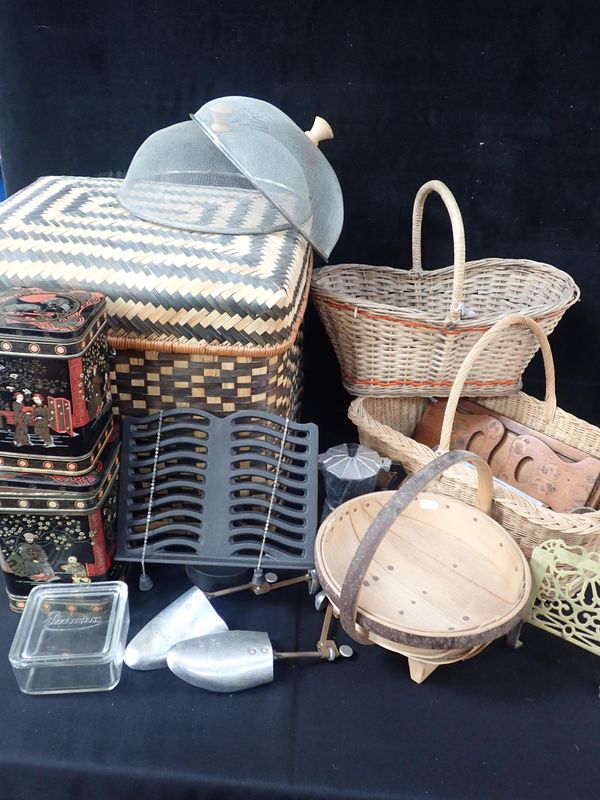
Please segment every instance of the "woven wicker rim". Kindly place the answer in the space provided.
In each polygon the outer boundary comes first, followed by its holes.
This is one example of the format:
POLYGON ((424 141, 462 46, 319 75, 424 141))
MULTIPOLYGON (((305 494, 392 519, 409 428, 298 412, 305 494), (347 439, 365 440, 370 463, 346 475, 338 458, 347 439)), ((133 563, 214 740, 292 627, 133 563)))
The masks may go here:
MULTIPOLYGON (((333 308, 351 312, 356 315, 371 319, 384 321, 401 326, 419 328, 443 332, 448 335, 470 332, 478 332, 488 330, 489 326, 505 316, 506 312, 501 310, 491 314, 478 315, 478 324, 474 326, 469 319, 458 319, 452 324, 452 329, 448 329, 445 322, 432 321, 427 310, 410 306, 393 305, 352 296, 336 289, 335 294, 330 294, 327 279, 332 272, 339 274, 342 270, 367 269, 394 276, 399 282, 413 276, 415 271, 395 267, 358 264, 340 264, 324 267, 314 272, 312 283, 313 291, 321 301, 333 308)), ((525 307, 521 313, 541 319, 550 318, 564 314, 563 304, 569 306, 580 299, 580 290, 569 274, 547 263, 524 259, 508 259, 495 257, 466 262, 465 267, 466 272, 477 270, 495 272, 499 266, 514 266, 526 267, 533 272, 545 273, 546 278, 550 272, 554 282, 561 277, 564 282, 563 293, 557 302, 561 307, 548 310, 548 305, 525 307)), ((437 269, 431 275, 442 276, 444 272, 453 271, 453 266, 437 269)))
MULTIPOLYGON (((342 375, 345 380, 353 384, 369 386, 374 386, 389 387, 394 386, 431 387, 432 389, 443 387, 449 388, 453 386, 453 381, 447 380, 400 380, 402 379, 384 381, 375 379, 360 379, 349 373, 342 371, 342 375)), ((491 380, 486 381, 474 379, 465 381, 466 386, 481 387, 507 386, 512 387, 515 385, 515 379, 491 380)))
POLYGON ((217 356, 258 357, 272 357, 287 351, 293 345, 300 331, 309 296, 311 281, 311 267, 307 271, 305 285, 294 323, 287 339, 277 345, 266 347, 239 345, 217 345, 201 340, 161 339, 157 338, 120 336, 113 334, 108 334, 108 339, 110 346, 118 350, 127 349, 142 351, 188 354, 204 354, 217 356))

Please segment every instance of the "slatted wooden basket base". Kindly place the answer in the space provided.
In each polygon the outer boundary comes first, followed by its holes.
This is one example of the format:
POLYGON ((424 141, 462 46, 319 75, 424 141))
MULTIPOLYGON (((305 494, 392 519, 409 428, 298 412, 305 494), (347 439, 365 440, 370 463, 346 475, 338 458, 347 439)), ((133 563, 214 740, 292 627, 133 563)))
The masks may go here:
POLYGON ((319 579, 347 634, 363 644, 373 643, 407 656, 412 679, 420 684, 437 666, 472 658, 496 638, 516 628, 527 612, 532 581, 526 559, 504 529, 488 516, 493 495, 490 467, 478 456, 459 450, 441 456, 407 480, 397 492, 375 492, 343 503, 328 516, 319 529, 315 549, 315 562, 319 579), (461 501, 433 494, 425 489, 440 473, 466 459, 475 464, 479 481, 476 509, 461 501))

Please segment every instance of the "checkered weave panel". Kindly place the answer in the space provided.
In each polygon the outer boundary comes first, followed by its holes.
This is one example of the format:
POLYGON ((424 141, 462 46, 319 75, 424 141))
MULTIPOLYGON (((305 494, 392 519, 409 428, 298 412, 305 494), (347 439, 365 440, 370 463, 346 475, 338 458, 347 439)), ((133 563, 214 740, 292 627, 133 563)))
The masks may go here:
POLYGON ((300 333, 293 344, 281 354, 261 357, 220 357, 207 354, 173 354, 155 351, 117 350, 115 370, 111 376, 114 399, 114 411, 122 416, 145 416, 167 407, 199 406, 217 414, 225 414, 241 410, 261 409, 297 419, 300 404, 302 381, 302 337, 300 333))

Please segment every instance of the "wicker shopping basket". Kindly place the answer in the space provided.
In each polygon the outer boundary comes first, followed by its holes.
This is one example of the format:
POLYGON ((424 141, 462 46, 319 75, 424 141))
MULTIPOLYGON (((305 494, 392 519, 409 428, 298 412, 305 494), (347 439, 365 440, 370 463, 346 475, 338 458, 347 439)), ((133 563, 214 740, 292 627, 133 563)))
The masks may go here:
MULTIPOLYGON (((412 229, 412 270, 351 264, 324 267, 313 274, 312 293, 314 301, 340 362, 344 386, 352 395, 389 396, 405 395, 446 396, 463 359, 481 335, 500 319, 510 314, 525 314, 537 320, 546 333, 550 333, 570 306, 579 299, 579 289, 568 274, 550 265, 528 260, 492 258, 465 263, 465 240, 461 213, 450 190, 440 181, 430 181, 419 189, 414 203, 412 229), (454 265, 425 273, 421 265, 421 232, 424 201, 432 191, 440 195, 450 215, 454 242, 454 265)), ((466 383, 471 395, 503 395, 519 390, 521 374, 537 350, 537 342, 513 329, 505 332, 504 338, 489 347, 466 383)))
MULTIPOLYGON (((525 328, 534 333, 541 346, 546 372, 546 396, 543 402, 521 392, 505 397, 478 398, 479 404, 562 442, 576 447, 596 457, 600 457, 600 429, 556 407, 554 366, 548 340, 541 326, 530 318, 514 315, 498 322, 479 340, 467 356, 459 370, 449 395, 440 437, 440 444, 436 451, 410 438, 428 403, 425 398, 358 398, 353 401, 349 410, 349 418, 359 428, 360 441, 386 456, 401 462, 408 473, 412 474, 441 453, 448 451, 455 413, 468 375, 482 353, 495 343, 505 340, 508 332, 525 328)), ((600 510, 584 514, 558 513, 537 504, 507 485, 495 482, 492 516, 512 534, 529 558, 534 548, 549 539, 562 538, 567 545, 579 545, 596 548, 600 547, 600 510)), ((474 503, 476 495, 476 478, 468 468, 457 466, 446 472, 435 486, 437 492, 474 503)))

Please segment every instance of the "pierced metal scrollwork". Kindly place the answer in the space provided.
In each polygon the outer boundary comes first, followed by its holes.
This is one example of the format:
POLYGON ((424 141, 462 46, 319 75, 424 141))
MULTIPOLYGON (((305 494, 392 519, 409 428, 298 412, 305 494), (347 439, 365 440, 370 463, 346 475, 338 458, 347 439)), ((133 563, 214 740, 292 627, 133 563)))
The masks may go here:
POLYGON ((535 548, 530 563, 533 579, 535 597, 527 622, 600 656, 600 552, 589 550, 581 546, 568 546, 560 539, 547 541, 535 548))

